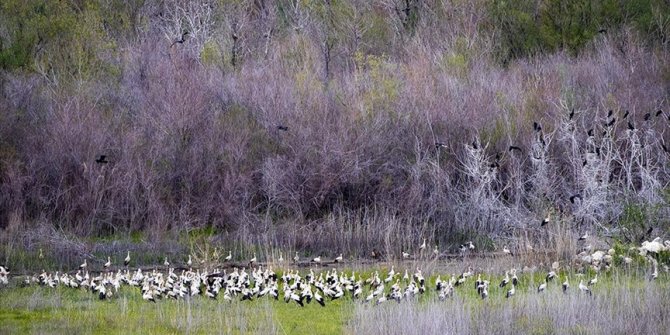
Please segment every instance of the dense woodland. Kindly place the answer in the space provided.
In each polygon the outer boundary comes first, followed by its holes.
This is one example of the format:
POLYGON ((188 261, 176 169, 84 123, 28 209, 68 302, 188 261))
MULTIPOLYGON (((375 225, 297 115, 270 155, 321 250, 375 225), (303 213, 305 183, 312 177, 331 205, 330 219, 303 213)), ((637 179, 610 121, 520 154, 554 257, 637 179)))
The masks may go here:
POLYGON ((549 214, 555 230, 589 232, 636 244, 652 228, 654 236, 668 229, 670 192, 670 2, 663 0, 509 0, 212 0, 208 1, 4 0, 0 5, 0 228, 9 236, 46 227, 82 237, 128 236, 135 233, 163 236, 186 230, 205 229, 252 244, 261 243, 313 250, 337 250, 362 254, 376 247, 394 252, 425 237, 443 247, 474 239, 483 250, 492 249, 494 241, 510 239, 546 239, 539 223, 549 214))

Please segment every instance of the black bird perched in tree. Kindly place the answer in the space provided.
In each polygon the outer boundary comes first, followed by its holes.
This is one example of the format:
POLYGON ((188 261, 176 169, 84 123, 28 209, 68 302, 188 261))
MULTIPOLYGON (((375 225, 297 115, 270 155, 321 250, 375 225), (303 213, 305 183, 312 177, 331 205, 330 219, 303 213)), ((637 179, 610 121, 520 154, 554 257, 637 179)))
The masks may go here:
POLYGON ((581 200, 582 200, 582 198, 580 194, 575 194, 569 197, 570 202, 574 204, 575 203, 575 199, 578 198, 581 200))
POLYGON ((629 114, 629 113, 628 109, 623 115, 623 119, 626 119, 629 114))
POLYGON ((609 110, 607 116, 607 118, 610 118, 613 114, 613 110, 609 110))
POLYGON ((178 43, 181 44, 183 44, 185 41, 186 36, 190 33, 188 31, 184 31, 179 39, 175 40, 170 46, 171 47, 178 43))
POLYGON ((478 146, 475 140, 474 142, 473 140, 472 145, 473 149, 477 150, 478 148, 478 146))
POLYGON ((664 152, 668 153, 669 152, 667 146, 666 148, 665 144, 661 143, 661 146, 664 151, 664 152))
POLYGON ((658 110, 655 114, 656 117, 660 116, 663 112, 662 110, 658 110))
POLYGON ((646 113, 644 116, 644 120, 647 121, 650 119, 651 115, 651 113, 646 113))
POLYGON ((572 120, 575 114, 575 112, 573 108, 569 114, 569 120, 572 120))
POLYGON ((277 127, 278 130, 283 131, 288 131, 288 127, 287 126, 279 125, 277 127))
POLYGON ((441 142, 436 142, 435 145, 436 148, 447 148, 447 145, 445 143, 441 142))
POLYGON ((105 164, 110 162, 106 160, 107 155, 101 155, 96 158, 95 162, 101 164, 105 164))
POLYGON ((536 122, 533 122, 533 129, 537 132, 541 131, 542 129, 540 125, 536 122))
POLYGON ((615 124, 616 120, 616 118, 613 118, 610 122, 606 123, 606 126, 609 127, 613 126, 615 124))
POLYGON ((592 128, 588 130, 587 133, 588 136, 591 137, 593 136, 594 132, 593 128, 592 128))
POLYGON ((635 130, 635 128, 631 122, 629 120, 628 125, 628 130, 635 130))
POLYGON ((587 164, 587 160, 583 160, 582 165, 582 166, 586 166, 587 164))
POLYGON ((509 146, 509 150, 510 152, 514 150, 519 150, 517 151, 522 152, 522 149, 520 147, 516 146, 509 146))
POLYGON ((599 28, 598 33, 603 34, 607 32, 607 30, 605 29, 600 29, 599 28))

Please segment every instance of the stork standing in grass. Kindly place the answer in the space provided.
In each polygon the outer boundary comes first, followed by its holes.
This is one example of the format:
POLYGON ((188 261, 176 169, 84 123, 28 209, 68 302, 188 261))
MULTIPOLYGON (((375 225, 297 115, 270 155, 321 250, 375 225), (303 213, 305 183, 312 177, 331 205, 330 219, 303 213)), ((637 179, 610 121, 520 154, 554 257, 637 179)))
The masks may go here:
POLYGON ((579 286, 579 290, 582 292, 587 293, 589 296, 593 294, 592 293, 588 286, 584 285, 583 280, 580 280, 579 286))
POLYGON ((570 286, 567 276, 565 280, 562 284, 562 288, 563 292, 567 294, 567 291, 570 286))

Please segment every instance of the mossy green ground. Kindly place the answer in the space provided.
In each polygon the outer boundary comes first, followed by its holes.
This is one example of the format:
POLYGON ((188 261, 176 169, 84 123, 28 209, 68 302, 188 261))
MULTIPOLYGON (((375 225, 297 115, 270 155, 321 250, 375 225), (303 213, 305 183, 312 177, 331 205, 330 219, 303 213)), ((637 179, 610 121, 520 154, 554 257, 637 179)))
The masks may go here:
MULTIPOLYGON (((153 303, 143 301, 137 288, 124 287, 110 301, 99 301, 95 295, 79 289, 61 288, 54 289, 36 286, 23 288, 13 286, 0 289, 0 334, 39 334, 48 333, 71 334, 159 334, 189 333, 200 334, 245 334, 250 333, 273 334, 336 334, 349 333, 348 323, 352 320, 358 301, 353 301, 348 297, 328 302, 325 308, 314 302, 302 308, 291 302, 287 304, 281 299, 277 301, 264 297, 250 302, 213 300, 198 296, 183 300, 163 300, 153 303)), ((626 287, 632 291, 641 289, 648 282, 641 274, 617 272, 600 275, 598 286, 594 288, 594 295, 617 287, 626 287)), ((490 307, 516 302, 506 300, 503 295, 509 287, 497 288, 502 276, 483 275, 482 278, 491 281, 490 296, 486 304, 490 307)), ((521 284, 517 288, 517 296, 533 295, 540 282, 544 281, 545 272, 519 275, 521 284)), ((474 289, 474 277, 456 290, 456 300, 469 302, 473 308, 479 305, 479 298, 474 289)), ((594 274, 588 273, 579 278, 574 273, 559 273, 559 277, 548 285, 547 291, 560 291, 560 284, 568 275, 574 294, 578 294, 577 287, 580 278, 587 280, 594 274)), ((436 275, 427 279, 428 293, 420 297, 417 308, 421 308, 422 302, 435 300, 436 294, 434 290, 436 275)), ((656 283, 667 287, 667 277, 664 273, 656 283)), ((441 275, 442 280, 448 280, 449 276, 441 275)))
POLYGON ((72 334, 167 334, 182 333, 205 334, 215 333, 230 334, 262 333, 311 334, 341 334, 352 309, 347 307, 351 302, 334 301, 324 308, 314 302, 301 308, 293 303, 286 304, 282 300, 276 301, 265 298, 252 302, 230 302, 216 301, 199 297, 181 301, 167 300, 151 303, 144 302, 136 289, 124 288, 111 301, 98 301, 96 296, 85 291, 66 288, 54 289, 39 287, 0 289, 0 334, 38 334, 49 333, 72 334))

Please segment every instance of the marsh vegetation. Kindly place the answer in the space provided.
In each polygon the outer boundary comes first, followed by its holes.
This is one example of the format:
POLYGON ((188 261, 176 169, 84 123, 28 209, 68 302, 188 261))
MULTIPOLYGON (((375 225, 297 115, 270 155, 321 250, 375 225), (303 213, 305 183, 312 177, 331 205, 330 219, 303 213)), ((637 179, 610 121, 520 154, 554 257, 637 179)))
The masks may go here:
POLYGON ((486 0, 182 0, 74 1, 4 0, 0 5, 0 265, 10 269, 12 282, 0 291, 0 333, 104 332, 144 332, 297 333, 415 333, 419 332, 528 333, 668 332, 666 317, 653 311, 667 307, 666 281, 647 281, 655 266, 664 280, 667 254, 651 259, 627 249, 659 237, 663 249, 670 230, 670 49, 670 3, 662 0, 619 1, 543 0, 498 1, 486 0), (312 315, 295 306, 270 301, 217 303, 204 298, 145 304, 127 287, 111 300, 100 302, 84 292, 31 286, 21 289, 14 276, 73 271, 86 259, 90 271, 118 270, 129 251, 134 267, 153 268, 167 262, 179 268, 220 269, 229 253, 234 264, 247 267, 250 259, 284 272, 281 260, 322 258, 326 264, 343 254, 344 268, 371 274, 377 269, 421 267, 431 281, 439 274, 460 273, 479 258, 497 260, 476 270, 494 279, 514 267, 529 276, 559 261, 564 275, 606 273, 601 291, 588 300, 578 295, 560 296, 550 284, 543 296, 526 286, 510 301, 493 289, 489 300, 480 302, 475 295, 456 295, 444 305, 432 290, 414 303, 373 307, 344 299, 312 315), (596 265, 613 248, 621 257, 596 265))

